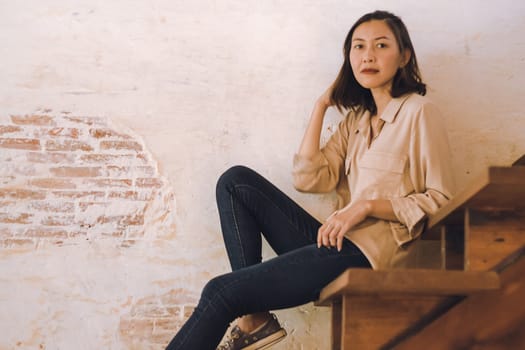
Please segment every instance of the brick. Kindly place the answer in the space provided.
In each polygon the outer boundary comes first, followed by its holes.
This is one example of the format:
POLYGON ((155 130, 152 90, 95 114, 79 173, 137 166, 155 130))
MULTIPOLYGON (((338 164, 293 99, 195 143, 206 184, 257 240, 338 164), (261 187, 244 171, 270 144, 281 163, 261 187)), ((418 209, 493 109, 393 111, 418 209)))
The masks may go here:
POLYGON ((96 200, 105 198, 105 192, 101 191, 53 191, 52 194, 57 197, 62 198, 77 199, 81 198, 86 200, 87 199, 96 200))
POLYGON ((40 150, 40 141, 36 139, 11 138, 1 138, 0 141, 0 147, 5 148, 15 149, 32 150, 40 150))
POLYGON ((32 247, 36 247, 36 243, 34 240, 27 238, 13 238, 11 239, 0 239, 0 248, 6 249, 11 248, 17 248, 24 247, 22 248, 32 247))
POLYGON ((144 165, 148 163, 148 159, 140 154, 85 154, 80 156, 79 161, 86 163, 102 163, 115 165, 119 164, 128 165, 144 165))
POLYGON ((137 178, 135 181, 135 185, 138 187, 145 187, 160 188, 162 185, 162 181, 158 178, 137 178))
POLYGON ((29 181, 30 185, 37 187, 43 188, 54 189, 72 189, 77 188, 75 184, 69 180, 65 179, 47 178, 39 178, 41 179, 36 179, 29 181))
POLYGON ((101 172, 101 167, 69 167, 61 166, 63 167, 50 168, 50 172, 54 175, 58 177, 95 177, 100 176, 101 172))
POLYGON ((75 211, 75 203, 71 202, 56 202, 52 203, 47 201, 34 201, 29 204, 29 209, 31 210, 45 212, 71 213, 75 211))
POLYGON ((132 336, 144 337, 151 336, 153 332, 154 326, 154 320, 149 318, 129 318, 127 319, 121 319, 120 328, 121 334, 125 334, 128 337, 132 336))
POLYGON ((131 179, 98 179, 96 180, 92 180, 84 181, 85 184, 95 186, 100 188, 105 187, 120 187, 122 188, 127 187, 131 187, 133 182, 131 179))
POLYGON ((32 223, 32 221, 33 215, 28 213, 12 214, 4 213, 0 213, 0 223, 13 224, 28 224, 32 223))
POLYGON ((35 227, 37 228, 32 228, 27 230, 24 234, 25 237, 40 238, 52 238, 67 239, 68 237, 68 231, 61 229, 52 228, 48 227, 35 227))
POLYGON ((112 223, 117 223, 120 225, 127 226, 140 225, 144 225, 144 215, 142 214, 135 214, 133 215, 129 215, 107 216, 101 216, 97 219, 97 223, 101 224, 112 223))
POLYGON ((46 193, 41 191, 37 191, 22 189, 0 189, 0 198, 9 199, 19 199, 17 200, 27 199, 42 200, 46 198, 46 193))
POLYGON ((1 226, 0 227, 0 239, 4 239, 11 238, 14 234, 13 230, 10 227, 10 225, 3 225, 1 226))
POLYGON ((43 152, 28 152, 26 155, 27 161, 37 163, 73 163, 75 160, 75 155, 70 153, 61 153, 55 152, 51 153, 43 152))
POLYGON ((102 123, 102 119, 101 118, 93 117, 75 117, 66 116, 64 119, 72 122, 91 126, 93 125, 97 125, 102 123))
POLYGON ((0 125, 0 135, 11 133, 15 133, 20 131, 22 130, 19 126, 5 125, 0 125))
POLYGON ((62 141, 48 140, 45 145, 45 149, 48 151, 83 151, 90 152, 94 150, 92 146, 84 142, 77 141, 73 140, 64 140, 62 141))
POLYGON ((97 202, 91 201, 89 202, 82 202, 78 203, 79 208, 80 212, 84 212, 89 209, 95 208, 98 210, 104 210, 111 204, 107 202, 97 202))
POLYGON ((105 176, 114 178, 117 177, 124 177, 129 175, 130 171, 130 167, 126 166, 120 166, 110 165, 106 167, 106 171, 105 176))
POLYGON ((4 208, 12 206, 18 202, 12 201, 0 201, 0 208, 4 208))
POLYGON ((162 304, 167 305, 175 305, 196 304, 198 300, 198 295, 194 292, 184 288, 171 289, 168 293, 163 294, 160 298, 162 304))
POLYGON ((78 139, 80 133, 79 129, 75 128, 56 127, 49 130, 47 132, 48 135, 54 137, 66 137, 74 139, 78 139))
POLYGON ((112 232, 103 232, 99 234, 103 237, 120 238, 124 238, 125 234, 123 231, 116 231, 112 232))
POLYGON ((155 303, 140 303, 133 306, 129 314, 133 317, 146 317, 150 318, 151 317, 155 318, 160 317, 165 317, 169 315, 165 307, 162 306, 155 303))
POLYGON ((43 218, 40 222, 42 225, 47 226, 66 226, 71 225, 75 223, 75 218, 73 215, 69 216, 61 216, 53 215, 55 216, 50 216, 43 218))
POLYGON ((53 117, 45 115, 28 115, 24 116, 11 116, 11 119, 14 124, 23 125, 37 125, 41 126, 46 125, 53 125, 54 123, 53 117))
POLYGON ((133 141, 101 141, 100 146, 101 149, 106 150, 127 150, 142 151, 143 149, 141 144, 137 142, 133 141))
POLYGON ((108 198, 115 199, 119 199, 138 200, 139 198, 139 193, 136 191, 121 191, 123 192, 116 191, 112 191, 108 193, 108 198))
POLYGON ((155 176, 157 173, 156 168, 155 168, 151 166, 140 166, 136 167, 137 172, 138 172, 144 176, 155 176))
POLYGON ((106 138, 115 138, 128 139, 132 138, 130 136, 125 134, 119 133, 111 129, 103 128, 95 128, 89 130, 90 135, 95 138, 99 139, 106 138))

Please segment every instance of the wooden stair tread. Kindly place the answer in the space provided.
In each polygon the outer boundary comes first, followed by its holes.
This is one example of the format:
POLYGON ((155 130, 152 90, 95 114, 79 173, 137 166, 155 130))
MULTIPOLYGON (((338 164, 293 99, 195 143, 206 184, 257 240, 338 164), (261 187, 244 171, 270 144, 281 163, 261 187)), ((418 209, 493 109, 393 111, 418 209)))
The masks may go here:
POLYGON ((456 211, 467 207, 482 210, 506 210, 523 209, 525 205, 523 198, 525 198, 525 166, 513 166, 511 167, 490 167, 487 169, 464 190, 455 196, 429 220, 428 227, 431 228, 439 224, 447 223, 448 220, 455 218, 452 214, 456 211))
POLYGON ((424 294, 433 295, 466 295, 481 291, 499 289, 499 278, 497 273, 490 271, 468 271, 411 269, 377 270, 358 268, 349 268, 321 291, 320 297, 316 305, 321 306, 329 306, 333 300, 337 299, 342 295, 370 295, 389 294, 420 295, 424 294))
POLYGON ((443 315, 432 320, 414 325, 403 334, 394 339, 384 349, 391 349, 449 349, 454 348, 458 344, 462 344, 461 348, 492 349, 523 349, 525 342, 525 307, 523 300, 525 293, 525 281, 522 277, 525 273, 525 246, 521 250, 511 256, 499 267, 501 283, 500 289, 470 296, 466 298, 443 315))

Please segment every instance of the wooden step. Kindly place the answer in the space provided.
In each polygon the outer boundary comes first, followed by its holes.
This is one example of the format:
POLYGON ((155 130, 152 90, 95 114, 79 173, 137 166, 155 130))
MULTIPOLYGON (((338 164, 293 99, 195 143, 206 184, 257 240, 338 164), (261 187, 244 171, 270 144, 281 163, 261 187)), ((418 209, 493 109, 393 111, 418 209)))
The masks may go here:
POLYGON ((449 310, 442 316, 422 325, 417 324, 403 336, 389 344, 384 349, 408 350, 417 349, 436 350, 453 349, 525 349, 525 343, 525 281, 525 247, 510 257, 500 272, 501 285, 500 289, 472 295, 466 298, 449 310))
POLYGON ((411 325, 443 304, 449 302, 447 298, 451 296, 467 295, 481 291, 492 290, 499 288, 499 278, 496 272, 472 271, 459 271, 404 269, 392 270, 348 269, 330 284, 322 290, 319 301, 315 305, 325 306, 332 305, 332 349, 377 349, 411 325))

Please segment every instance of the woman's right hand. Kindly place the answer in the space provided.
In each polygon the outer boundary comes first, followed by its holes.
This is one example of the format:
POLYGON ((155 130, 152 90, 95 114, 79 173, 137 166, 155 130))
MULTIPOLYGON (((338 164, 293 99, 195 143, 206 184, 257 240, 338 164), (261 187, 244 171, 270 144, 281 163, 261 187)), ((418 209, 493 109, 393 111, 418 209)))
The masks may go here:
POLYGON ((332 98, 333 88, 333 84, 331 84, 325 92, 318 98, 317 103, 321 104, 321 106, 327 108, 332 106, 335 104, 332 98))
POLYGON ((310 121, 303 137, 303 140, 299 149, 298 154, 304 157, 309 158, 313 157, 320 150, 320 137, 324 118, 327 108, 335 104, 334 103, 331 97, 333 89, 333 83, 318 99, 315 104, 310 119, 310 121))

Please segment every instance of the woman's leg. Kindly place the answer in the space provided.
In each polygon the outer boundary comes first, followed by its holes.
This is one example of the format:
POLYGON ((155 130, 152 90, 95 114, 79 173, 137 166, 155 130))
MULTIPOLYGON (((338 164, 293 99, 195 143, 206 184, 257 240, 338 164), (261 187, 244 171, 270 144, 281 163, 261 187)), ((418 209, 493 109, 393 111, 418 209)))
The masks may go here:
POLYGON ((224 241, 232 269, 235 270, 256 264, 261 262, 261 233, 273 249, 279 255, 300 247, 316 242, 317 232, 322 224, 313 217, 267 180, 252 170, 242 166, 237 166, 229 169, 218 180, 216 192, 219 213, 224 241))
POLYGON ((349 241, 345 239, 342 250, 330 249, 325 247, 317 248, 316 243, 307 245, 274 258, 262 263, 243 268, 212 279, 204 288, 198 305, 192 315, 168 346, 167 350, 215 349, 222 338, 230 322, 240 316, 265 311, 293 307, 313 301, 317 299, 322 288, 349 267, 365 267, 370 268, 370 264, 360 250, 349 241))
POLYGON ((300 305, 316 299, 320 289, 349 266, 370 266, 359 250, 351 242, 346 242, 343 251, 339 253, 334 249, 318 248, 315 243, 318 229, 321 224, 268 181, 250 169, 243 167, 233 167, 223 174, 217 183, 217 199, 223 234, 228 255, 234 272, 216 278, 209 282, 205 288, 198 306, 193 314, 170 344, 168 349, 214 348, 223 336, 230 322, 240 316, 300 305), (280 256, 267 262, 261 264, 261 233, 280 256))

